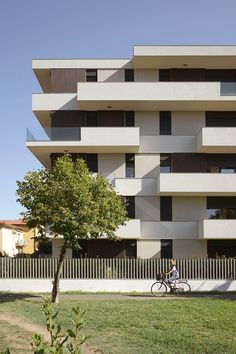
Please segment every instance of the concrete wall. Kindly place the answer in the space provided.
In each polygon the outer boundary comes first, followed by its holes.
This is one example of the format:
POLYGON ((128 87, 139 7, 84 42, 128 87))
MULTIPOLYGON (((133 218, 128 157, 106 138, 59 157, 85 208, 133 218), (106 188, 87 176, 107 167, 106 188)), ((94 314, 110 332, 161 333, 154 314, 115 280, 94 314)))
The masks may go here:
POLYGON ((159 81, 159 70, 143 69, 135 69, 134 72, 134 81, 139 82, 155 82, 159 81))
POLYGON ((108 69, 104 70, 100 69, 97 72, 98 77, 98 81, 101 82, 124 82, 124 69, 120 69, 116 70, 108 69))
MULTIPOLYGON (((58 258, 60 253, 60 248, 62 245, 63 240, 60 238, 54 238, 56 239, 52 239, 52 258, 58 258)), ((65 257, 68 258, 72 258, 72 251, 71 249, 67 249, 65 257)))
POLYGON ((138 178, 156 178, 159 172, 160 156, 159 154, 136 154, 135 157, 135 177, 138 178))
POLYGON ((138 219, 145 221, 159 221, 160 219, 160 198, 156 196, 145 196, 141 197, 137 196, 135 199, 135 217, 138 219))
POLYGON ((172 200, 172 217, 173 221, 199 221, 204 219, 207 218, 206 199, 206 197, 184 197, 178 196, 180 197, 173 197, 172 200))
POLYGON ((155 135, 159 134, 159 112, 148 112, 138 111, 136 112, 135 113, 135 126, 140 127, 140 135, 155 135))
POLYGON ((161 250, 161 245, 160 240, 137 240, 137 257, 144 258, 160 258, 161 250))
POLYGON ((203 240, 197 240, 189 239, 191 240, 184 239, 186 240, 173 240, 173 257, 176 258, 207 258, 207 241, 203 240))
MULTIPOLYGON (((149 293, 154 280, 114 280, 110 279, 94 280, 90 280, 78 279, 72 280, 60 279, 60 291, 63 292, 67 291, 102 292, 147 292, 149 293)), ((52 288, 52 280, 48 279, 24 279, 1 279, 0 286, 0 291, 23 292, 41 293, 42 292, 51 292, 52 288)), ((236 280, 189 280, 192 291, 236 291, 236 280)))
POLYGON ((185 135, 189 136, 194 135, 192 136, 196 136, 200 129, 205 126, 205 112, 201 111, 172 111, 172 135, 185 136, 185 135))
POLYGON ((101 174, 110 179, 119 178, 124 178, 125 176, 125 154, 98 154, 98 170, 101 174))

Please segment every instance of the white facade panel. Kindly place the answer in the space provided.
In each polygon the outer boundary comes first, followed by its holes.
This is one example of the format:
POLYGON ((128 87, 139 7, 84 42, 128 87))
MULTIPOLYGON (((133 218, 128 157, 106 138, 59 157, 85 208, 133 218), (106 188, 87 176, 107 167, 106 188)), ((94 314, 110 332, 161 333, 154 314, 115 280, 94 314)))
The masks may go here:
POLYGON ((196 136, 184 136, 158 135, 154 136, 152 135, 150 136, 140 136, 140 142, 139 153, 155 153, 160 152, 158 153, 189 152, 197 152, 196 136))
POLYGON ((159 174, 160 156, 159 154, 136 154, 135 157, 135 174, 136 178, 157 178, 158 174, 159 174))
POLYGON ((197 136, 197 141, 198 151, 202 152, 215 153, 236 153, 236 127, 203 127, 199 132, 197 136))
POLYGON ((201 128, 205 126, 205 112, 201 111, 172 111, 171 114, 171 119, 172 135, 179 136, 196 136, 201 128))
POLYGON ((207 242, 206 240, 188 239, 182 239, 178 240, 173 240, 173 257, 176 258, 207 258, 207 242))
POLYGON ((236 220, 232 219, 211 219, 207 220, 204 220, 199 222, 199 238, 208 239, 236 239, 236 220))
POLYGON ((114 184, 116 191, 122 195, 133 196, 154 196, 157 194, 156 179, 154 178, 126 178, 122 179, 116 178, 115 177, 114 184))
POLYGON ((236 174, 203 173, 161 173, 158 179, 158 191, 160 195, 185 196, 183 195, 196 196, 204 195, 213 196, 236 196, 236 174))
MULTIPOLYGON (((136 196, 135 199, 135 215, 137 219, 141 219, 141 221, 159 221, 160 219, 160 198, 156 196, 136 196)), ((141 231, 141 235, 143 238, 143 234, 141 231)))
POLYGON ((187 222, 161 221, 157 222, 147 221, 141 221, 141 232, 142 238, 153 239, 198 239, 198 222, 187 222))
POLYGON ((98 154, 98 172, 112 181, 116 178, 125 178, 125 154, 98 154))
POLYGON ((141 239, 137 241, 137 258, 160 258, 161 256, 161 244, 160 240, 143 240, 141 239))
POLYGON ((135 114, 135 126, 139 127, 140 129, 140 134, 141 136, 146 135, 150 136, 151 135, 158 135, 159 133, 159 112, 151 112, 145 111, 147 112, 141 111, 136 111, 135 114))
POLYGON ((114 82, 104 83, 88 82, 90 83, 78 83, 78 93, 77 98, 80 103, 80 109, 90 110, 117 109, 143 111, 178 110, 176 111, 191 110, 236 110, 236 95, 221 95, 221 82, 158 82, 154 83, 146 82, 130 82, 118 83, 114 82))

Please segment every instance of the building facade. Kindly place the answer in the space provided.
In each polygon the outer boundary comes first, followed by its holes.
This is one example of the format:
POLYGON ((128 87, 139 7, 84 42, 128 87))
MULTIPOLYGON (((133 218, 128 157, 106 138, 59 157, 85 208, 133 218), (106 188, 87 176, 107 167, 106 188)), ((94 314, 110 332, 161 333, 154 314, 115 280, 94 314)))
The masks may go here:
MULTIPOLYGON (((111 180, 117 191, 125 198, 130 219, 126 226, 116 231, 121 238, 118 242, 99 240, 83 241, 80 255, 69 252, 68 256, 107 257, 138 257, 145 258, 176 257, 201 257, 236 256, 236 91, 236 46, 135 46, 132 59, 82 60, 33 60, 33 69, 42 89, 42 93, 33 94, 33 111, 42 128, 35 131, 27 130, 27 146, 40 162, 46 167, 50 168, 56 158, 65 152, 69 152, 72 156, 84 158, 90 170, 95 173, 99 173, 111 180)), ((59 238, 54 245, 54 256, 58 251, 61 240, 59 238)))
POLYGON ((20 255, 29 255, 34 253, 35 249, 35 239, 34 241, 35 233, 35 229, 31 229, 20 219, 16 220, 0 220, 0 256, 7 256, 12 257, 20 255))

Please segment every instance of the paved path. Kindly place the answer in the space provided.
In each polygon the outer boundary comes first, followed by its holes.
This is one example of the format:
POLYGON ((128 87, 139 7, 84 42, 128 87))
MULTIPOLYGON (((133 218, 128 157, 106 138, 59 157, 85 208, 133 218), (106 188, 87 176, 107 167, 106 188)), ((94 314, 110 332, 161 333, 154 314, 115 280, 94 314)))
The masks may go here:
MULTIPOLYGON (((59 301, 127 301, 131 300, 152 301, 168 301, 179 300, 177 301, 185 300, 189 300, 199 298, 206 298, 223 299, 236 300, 236 294, 234 293, 211 294, 211 293, 207 294, 207 293, 202 294, 198 293, 194 293, 186 297, 182 296, 167 295, 163 297, 155 297, 150 294, 92 294, 59 294, 59 301)), ((42 301, 42 297, 38 296, 33 297, 29 296, 25 298, 30 301, 42 301)))

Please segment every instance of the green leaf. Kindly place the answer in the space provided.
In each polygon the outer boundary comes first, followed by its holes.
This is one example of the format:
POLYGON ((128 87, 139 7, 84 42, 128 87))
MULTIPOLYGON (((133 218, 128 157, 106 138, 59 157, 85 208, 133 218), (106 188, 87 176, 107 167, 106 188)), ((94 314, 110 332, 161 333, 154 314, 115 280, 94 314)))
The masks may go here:
POLYGON ((74 332, 72 331, 74 330, 68 329, 67 331, 70 337, 75 338, 76 338, 76 336, 74 332))

